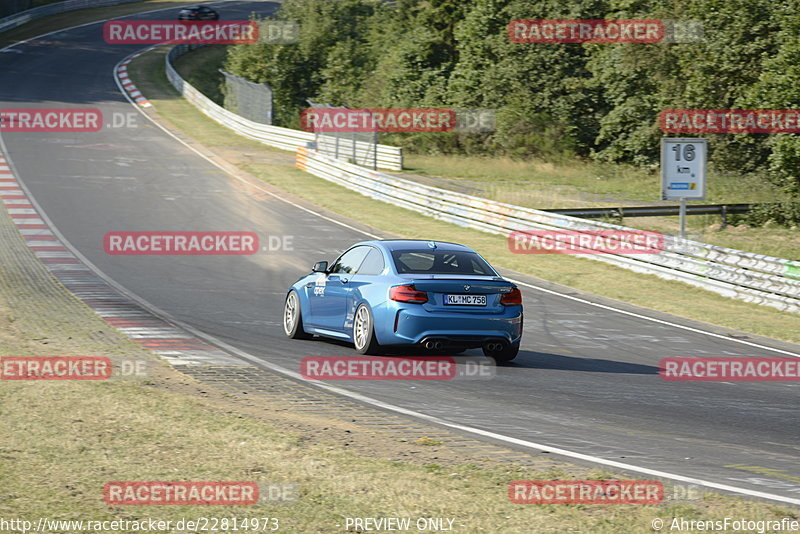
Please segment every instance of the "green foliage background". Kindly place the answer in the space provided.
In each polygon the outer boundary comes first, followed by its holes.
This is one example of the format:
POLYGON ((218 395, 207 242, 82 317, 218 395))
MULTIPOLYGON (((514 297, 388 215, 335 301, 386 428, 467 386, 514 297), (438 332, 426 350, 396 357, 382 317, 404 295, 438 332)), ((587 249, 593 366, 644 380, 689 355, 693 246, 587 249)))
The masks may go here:
MULTIPOLYGON (((298 128, 300 111, 308 106, 307 99, 351 107, 483 107, 497 109, 497 130, 491 134, 392 134, 383 140, 419 152, 500 155, 561 161, 578 157, 651 166, 658 163, 660 131, 656 125, 659 111, 670 108, 743 109, 800 109, 800 12, 795 0, 501 0, 400 0, 393 2, 358 0, 284 0, 278 18, 300 22, 300 42, 292 45, 242 45, 229 47, 225 70, 257 82, 268 82, 275 91, 276 124, 298 128), (700 42, 677 44, 523 44, 511 42, 506 31, 509 20, 522 19, 656 19, 702 22, 705 37, 700 42)), ((800 222, 800 138, 794 134, 710 134, 710 162, 716 169, 738 173, 762 173, 785 192, 786 199, 761 216, 791 225, 800 222)))

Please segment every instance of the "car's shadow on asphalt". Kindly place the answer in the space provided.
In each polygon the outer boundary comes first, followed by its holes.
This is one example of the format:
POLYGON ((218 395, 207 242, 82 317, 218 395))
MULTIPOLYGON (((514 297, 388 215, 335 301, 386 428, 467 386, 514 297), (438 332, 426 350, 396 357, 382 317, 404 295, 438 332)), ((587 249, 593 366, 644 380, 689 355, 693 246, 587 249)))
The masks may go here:
POLYGON ((623 362, 600 358, 589 358, 526 350, 521 350, 514 361, 497 364, 501 367, 524 369, 542 369, 604 373, 652 375, 658 374, 658 366, 623 362))

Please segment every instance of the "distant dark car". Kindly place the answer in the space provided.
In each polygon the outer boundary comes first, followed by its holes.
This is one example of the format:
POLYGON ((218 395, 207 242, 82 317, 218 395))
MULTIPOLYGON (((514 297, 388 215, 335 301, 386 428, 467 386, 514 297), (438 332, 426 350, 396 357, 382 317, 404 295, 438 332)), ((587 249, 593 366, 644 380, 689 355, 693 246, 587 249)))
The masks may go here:
POLYGON ((178 20, 219 20, 219 13, 213 9, 206 6, 199 5, 197 6, 192 6, 181 9, 178 16, 178 20))

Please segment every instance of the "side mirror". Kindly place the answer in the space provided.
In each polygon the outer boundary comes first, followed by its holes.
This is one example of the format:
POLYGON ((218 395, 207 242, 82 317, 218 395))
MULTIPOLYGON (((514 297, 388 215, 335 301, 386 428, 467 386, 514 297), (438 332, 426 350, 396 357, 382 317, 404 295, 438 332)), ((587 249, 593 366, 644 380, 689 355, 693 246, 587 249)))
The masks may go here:
POLYGON ((321 261, 315 263, 312 268, 312 272, 318 272, 327 273, 328 267, 328 262, 326 261, 321 261))

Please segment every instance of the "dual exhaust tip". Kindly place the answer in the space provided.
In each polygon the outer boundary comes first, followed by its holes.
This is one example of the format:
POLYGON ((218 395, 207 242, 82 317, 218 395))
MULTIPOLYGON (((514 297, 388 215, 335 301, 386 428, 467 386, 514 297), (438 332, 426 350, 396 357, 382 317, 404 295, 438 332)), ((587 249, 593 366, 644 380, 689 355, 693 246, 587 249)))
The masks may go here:
POLYGON ((424 345, 426 349, 431 350, 440 350, 442 349, 444 345, 442 341, 431 340, 427 340, 424 345))

